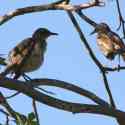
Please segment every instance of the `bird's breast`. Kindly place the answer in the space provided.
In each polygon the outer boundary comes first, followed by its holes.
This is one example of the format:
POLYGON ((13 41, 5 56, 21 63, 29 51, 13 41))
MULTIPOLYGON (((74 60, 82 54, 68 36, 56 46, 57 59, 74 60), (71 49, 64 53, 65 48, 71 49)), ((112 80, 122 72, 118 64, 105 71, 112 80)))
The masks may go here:
POLYGON ((44 54, 41 49, 37 44, 34 49, 33 51, 32 49, 31 56, 30 54, 29 59, 26 60, 24 68, 22 68, 22 71, 25 72, 30 72, 36 70, 42 65, 44 58, 44 54))
POLYGON ((98 36, 97 37, 97 43, 100 49, 105 56, 109 55, 108 54, 113 52, 114 51, 114 47, 113 43, 109 37, 106 35, 102 34, 98 36))

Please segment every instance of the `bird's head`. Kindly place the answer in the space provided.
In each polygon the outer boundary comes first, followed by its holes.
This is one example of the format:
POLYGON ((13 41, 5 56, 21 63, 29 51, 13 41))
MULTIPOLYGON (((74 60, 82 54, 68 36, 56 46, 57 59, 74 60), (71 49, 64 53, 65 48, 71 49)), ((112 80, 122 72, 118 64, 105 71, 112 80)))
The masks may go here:
POLYGON ((97 24, 94 30, 91 34, 91 35, 95 33, 106 33, 110 31, 110 27, 105 23, 99 23, 101 24, 97 24))
POLYGON ((52 32, 45 28, 39 28, 33 33, 32 37, 36 39, 42 40, 46 40, 49 36, 54 35, 59 35, 56 33, 52 32))

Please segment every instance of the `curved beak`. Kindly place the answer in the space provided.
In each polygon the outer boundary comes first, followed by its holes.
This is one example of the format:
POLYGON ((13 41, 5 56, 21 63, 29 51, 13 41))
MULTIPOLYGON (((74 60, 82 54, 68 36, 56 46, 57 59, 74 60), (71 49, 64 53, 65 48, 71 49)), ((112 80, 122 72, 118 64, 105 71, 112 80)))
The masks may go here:
POLYGON ((92 35, 97 32, 95 28, 90 34, 91 35, 92 35))
POLYGON ((50 35, 58 35, 58 33, 50 32, 50 35))

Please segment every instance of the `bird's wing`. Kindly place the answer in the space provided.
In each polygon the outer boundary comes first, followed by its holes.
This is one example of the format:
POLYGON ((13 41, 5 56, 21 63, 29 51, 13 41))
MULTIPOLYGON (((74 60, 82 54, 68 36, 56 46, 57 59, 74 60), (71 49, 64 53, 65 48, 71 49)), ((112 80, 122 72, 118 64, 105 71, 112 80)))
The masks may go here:
POLYGON ((115 34, 117 33, 111 32, 109 35, 110 39, 113 41, 114 45, 114 47, 116 50, 121 49, 125 49, 125 45, 121 38, 120 39, 119 35, 115 34))
POLYGON ((8 65, 16 64, 20 64, 23 59, 23 57, 27 54, 28 50, 27 48, 29 48, 30 44, 30 42, 33 40, 30 38, 26 38, 28 39, 24 39, 21 43, 17 44, 18 45, 14 47, 9 53, 7 61, 6 61, 8 65))

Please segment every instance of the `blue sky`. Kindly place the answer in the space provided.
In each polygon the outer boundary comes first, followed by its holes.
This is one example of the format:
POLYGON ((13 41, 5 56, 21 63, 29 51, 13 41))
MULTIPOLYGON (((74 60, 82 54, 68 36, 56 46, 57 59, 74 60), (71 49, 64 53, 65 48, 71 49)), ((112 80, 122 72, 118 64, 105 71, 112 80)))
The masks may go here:
MULTIPOLYGON (((42 67, 38 70, 29 74, 30 77, 35 78, 52 78, 67 81, 75 84, 85 89, 89 90, 93 92, 102 98, 108 100, 107 94, 106 94, 100 72, 99 71, 89 56, 76 31, 67 15, 64 11, 50 11, 44 12, 34 13, 16 17, 8 22, 0 26, 0 39, 1 43, 0 48, 0 53, 7 54, 10 49, 26 37, 30 37, 35 30, 40 27, 45 27, 51 30, 51 31, 59 33, 59 35, 48 38, 48 45, 44 63, 42 67)), ((116 124, 115 119, 104 116, 95 115, 89 114, 78 114, 74 115, 71 113, 63 111, 38 103, 39 110, 41 122, 41 124, 46 125, 54 125, 58 124, 63 125, 70 125, 68 124, 77 125, 89 125, 93 124, 112 125, 116 124)), ((84 11, 87 15, 97 22, 105 22, 109 24, 111 28, 115 31, 119 23, 118 22, 117 10, 115 9, 116 5, 115 2, 108 0, 105 7, 95 7, 84 11)), ((124 98, 125 100, 124 92, 125 84, 124 75, 124 71, 119 72, 109 73, 108 77, 110 86, 117 106, 120 109, 125 110, 125 105, 124 98)), ((76 16, 87 39, 90 45, 98 58, 104 65, 113 66, 118 64, 117 58, 112 62, 108 61, 100 52, 96 44, 95 35, 91 36, 89 35, 93 28, 88 24, 76 16)), ((17 8, 22 7, 44 3, 52 2, 52 0, 39 0, 35 1, 31 0, 20 0, 22 1, 14 0, 5 0, 1 1, 0 8, 0 16, 8 12, 17 8)), ((9 100, 9 101, 16 111, 23 113, 28 113, 32 111, 31 103, 31 99, 23 95, 21 95, 9 100)), ((92 103, 91 101, 85 98, 73 93, 60 89, 49 87, 45 89, 51 90, 56 93, 55 97, 57 98, 64 99, 68 101, 86 103, 92 103)), ((88 0, 72 0, 72 4, 85 2, 88 0)), ((124 16, 125 16, 123 4, 124 5, 125 1, 120 1, 124 16)), ((7 91, 1 87, 0 89, 4 92, 6 92, 6 95, 11 93, 11 91, 7 91)), ((0 122, 5 121, 4 117, 0 113, 0 122)), ((121 32, 117 31, 121 36, 122 36, 121 32)), ((123 61, 121 65, 125 65, 123 61)))

